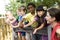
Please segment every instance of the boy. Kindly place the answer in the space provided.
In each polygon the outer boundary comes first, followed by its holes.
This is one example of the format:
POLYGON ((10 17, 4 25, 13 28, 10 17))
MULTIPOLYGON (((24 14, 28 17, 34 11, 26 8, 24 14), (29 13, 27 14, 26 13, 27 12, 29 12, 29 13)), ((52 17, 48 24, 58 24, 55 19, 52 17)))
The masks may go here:
MULTIPOLYGON (((19 18, 18 19, 18 20, 20 24, 20 28, 23 28, 23 23, 22 22, 24 14, 25 16, 26 11, 26 7, 24 6, 22 6, 18 8, 17 13, 19 18)), ((22 38, 21 40, 26 40, 25 36, 26 34, 26 32, 22 31, 20 31, 22 38)))

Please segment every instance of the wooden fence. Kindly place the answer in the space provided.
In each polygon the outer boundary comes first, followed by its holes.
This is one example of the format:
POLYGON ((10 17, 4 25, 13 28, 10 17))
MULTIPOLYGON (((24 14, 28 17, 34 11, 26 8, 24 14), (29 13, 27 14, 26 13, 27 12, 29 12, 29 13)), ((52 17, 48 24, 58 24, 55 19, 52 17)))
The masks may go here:
POLYGON ((5 18, 0 18, 0 40, 12 40, 12 28, 8 25, 5 23, 5 18))

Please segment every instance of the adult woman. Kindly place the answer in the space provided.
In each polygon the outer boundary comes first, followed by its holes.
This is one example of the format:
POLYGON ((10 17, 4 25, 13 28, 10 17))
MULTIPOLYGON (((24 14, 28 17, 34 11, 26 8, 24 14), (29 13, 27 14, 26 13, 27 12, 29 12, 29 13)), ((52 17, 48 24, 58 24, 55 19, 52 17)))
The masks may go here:
POLYGON ((48 10, 46 18, 47 22, 48 23, 52 25, 52 29, 51 40, 60 40, 60 10, 56 8, 52 8, 48 10))

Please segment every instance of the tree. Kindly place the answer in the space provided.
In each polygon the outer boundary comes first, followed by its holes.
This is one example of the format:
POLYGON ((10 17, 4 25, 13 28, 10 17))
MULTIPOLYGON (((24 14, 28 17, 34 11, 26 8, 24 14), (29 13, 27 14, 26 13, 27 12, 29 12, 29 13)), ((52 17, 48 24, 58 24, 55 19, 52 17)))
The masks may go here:
POLYGON ((18 15, 16 13, 17 8, 22 5, 26 5, 25 6, 30 2, 33 2, 36 6, 41 5, 46 5, 48 8, 54 5, 56 2, 60 5, 60 0, 10 0, 10 4, 8 5, 6 5, 6 10, 11 10, 13 12, 14 16, 18 15))

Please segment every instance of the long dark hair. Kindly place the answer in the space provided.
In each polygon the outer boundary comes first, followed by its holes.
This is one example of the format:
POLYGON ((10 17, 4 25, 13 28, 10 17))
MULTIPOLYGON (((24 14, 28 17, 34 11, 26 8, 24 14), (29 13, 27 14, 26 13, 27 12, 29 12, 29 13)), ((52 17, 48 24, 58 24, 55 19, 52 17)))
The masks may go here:
POLYGON ((40 18, 38 14, 35 16, 38 18, 37 21, 39 24, 39 25, 43 23, 44 23, 45 26, 47 23, 45 19, 45 18, 47 11, 46 9, 45 11, 43 7, 45 6, 41 5, 37 7, 36 11, 38 12, 39 11, 43 11, 44 13, 40 18))
MULTIPOLYGON (((43 6, 44 8, 44 5, 41 5, 37 7, 36 12, 40 11, 44 11, 44 15, 43 13, 42 17, 43 19, 46 15, 47 10, 44 10, 43 6)), ((40 17, 38 15, 37 13, 37 17, 40 17)))
POLYGON ((54 21, 60 22, 60 9, 54 8, 52 8, 48 10, 49 13, 51 17, 55 17, 57 19, 54 21))

